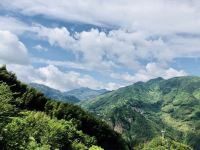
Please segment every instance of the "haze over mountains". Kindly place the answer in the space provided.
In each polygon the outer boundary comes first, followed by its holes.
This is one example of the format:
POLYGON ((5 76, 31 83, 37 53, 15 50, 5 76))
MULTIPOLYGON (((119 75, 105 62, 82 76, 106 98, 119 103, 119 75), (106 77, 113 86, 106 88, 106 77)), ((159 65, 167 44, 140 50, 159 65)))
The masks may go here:
POLYGON ((64 92, 65 94, 74 96, 81 100, 82 101, 89 99, 91 99, 103 94, 108 93, 109 91, 105 89, 96 90, 85 87, 82 87, 82 88, 71 90, 67 92, 64 92))
POLYGON ((30 87, 31 86, 37 89, 45 94, 45 96, 46 96, 53 99, 60 100, 66 102, 76 103, 80 101, 83 101, 88 99, 95 98, 95 97, 105 93, 109 92, 108 90, 104 89, 96 90, 84 87, 83 87, 76 89, 65 92, 62 92, 56 89, 54 89, 44 85, 35 83, 30 83, 30 87))
POLYGON ((68 95, 64 93, 63 93, 60 91, 49 87, 41 84, 34 83, 30 83, 30 86, 35 88, 45 94, 45 96, 46 96, 53 99, 59 100, 65 102, 76 103, 80 101, 79 99, 74 96, 68 95))

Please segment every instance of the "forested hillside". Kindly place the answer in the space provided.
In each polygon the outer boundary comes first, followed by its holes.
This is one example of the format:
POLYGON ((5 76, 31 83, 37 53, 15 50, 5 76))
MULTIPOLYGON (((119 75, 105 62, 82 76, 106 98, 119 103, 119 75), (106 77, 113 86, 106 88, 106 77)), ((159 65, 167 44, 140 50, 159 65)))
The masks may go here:
POLYGON ((187 77, 179 77, 173 78, 166 80, 159 78, 153 79, 147 82, 139 82, 98 97, 98 98, 83 102, 81 104, 82 107, 92 112, 97 116, 106 120, 111 127, 116 131, 120 133, 123 137, 130 145, 130 147, 138 147, 138 149, 143 148, 145 144, 152 140, 152 139, 161 135, 161 131, 164 130, 166 136, 172 140, 180 142, 190 146, 196 150, 200 150, 200 81, 200 77, 185 76, 187 77))
POLYGON ((124 141, 119 134, 114 132, 106 123, 97 119, 90 114, 84 111, 80 107, 69 104, 48 99, 40 92, 18 81, 15 74, 7 71, 5 66, 0 68, 0 127, 0 149, 7 150, 48 150, 52 149, 69 150, 103 150, 101 149, 110 150, 124 150, 128 149, 124 141))

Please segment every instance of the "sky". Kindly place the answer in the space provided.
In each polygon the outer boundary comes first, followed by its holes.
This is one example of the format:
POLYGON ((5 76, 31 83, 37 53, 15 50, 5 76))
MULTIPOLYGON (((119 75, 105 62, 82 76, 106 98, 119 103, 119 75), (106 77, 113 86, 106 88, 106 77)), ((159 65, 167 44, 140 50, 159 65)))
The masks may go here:
POLYGON ((139 81, 146 81, 153 78, 162 77, 166 79, 179 76, 193 75, 200 76, 200 0, 83 0, 61 0, 57 1, 53 0, 0 0, 0 64, 6 64, 8 70, 14 72, 20 80, 27 83, 34 82, 46 85, 53 88, 65 91, 81 87, 88 87, 94 89, 103 89, 114 90, 118 88, 132 84, 139 81))

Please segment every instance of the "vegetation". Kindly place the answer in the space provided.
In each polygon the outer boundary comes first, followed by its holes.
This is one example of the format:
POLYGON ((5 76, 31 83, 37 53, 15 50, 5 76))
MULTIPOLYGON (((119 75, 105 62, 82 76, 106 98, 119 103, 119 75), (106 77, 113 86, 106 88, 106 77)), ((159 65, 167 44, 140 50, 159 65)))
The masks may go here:
POLYGON ((200 78, 198 77, 186 76, 188 77, 178 77, 166 80, 159 78, 153 79, 147 82, 139 82, 134 84, 117 90, 87 101, 81 102, 80 105, 84 108, 95 114, 98 117, 102 118, 108 122, 111 127, 116 131, 122 134, 123 138, 129 143, 130 147, 140 147, 154 138, 161 135, 161 130, 166 130, 166 135, 176 141, 187 144, 196 150, 200 150, 200 145, 199 147, 200 139, 200 92, 200 78))
POLYGON ((134 147, 134 149, 152 150, 156 149, 163 150, 167 149, 186 150, 199 150, 200 136, 200 93, 200 78, 196 77, 183 77, 166 80, 159 78, 144 83, 140 82, 124 88, 101 95, 97 98, 80 103, 85 108, 92 112, 96 117, 89 113, 84 111, 78 106, 68 103, 53 100, 46 97, 40 92, 35 89, 20 82, 13 73, 7 71, 5 65, 0 70, 0 149, 18 150, 43 150, 58 149, 63 150, 67 149, 74 150, 127 150, 134 147), (159 137, 164 128, 166 140, 159 137))
POLYGON ((146 145, 145 146, 142 150, 191 150, 193 149, 188 146, 178 142, 174 141, 170 139, 164 139, 161 137, 157 137, 153 139, 146 145))
POLYGON ((2 134, 3 138, 3 142, 5 146, 5 149, 11 149, 9 150, 20 149, 32 149, 36 148, 57 149, 79 149, 80 146, 81 148, 82 149, 86 149, 92 145, 92 144, 96 144, 95 138, 93 137, 89 137, 89 136, 82 133, 82 131, 78 131, 77 129, 72 122, 67 121, 63 120, 51 119, 50 117, 43 113, 39 112, 28 112, 28 111, 22 114, 24 115, 20 117, 13 118, 11 122, 5 126, 2 134))
POLYGON ((84 111, 79 107, 72 104, 54 101, 47 98, 37 90, 26 85, 17 80, 16 76, 12 73, 7 71, 4 65, 0 70, 0 117, 1 121, 0 136, 0 149, 18 150, 43 150, 58 149, 63 150, 67 149, 74 150, 88 150, 86 149, 95 150, 93 149, 99 150, 103 149, 108 150, 125 150, 129 148, 119 134, 115 132, 104 122, 95 118, 90 114, 84 111))

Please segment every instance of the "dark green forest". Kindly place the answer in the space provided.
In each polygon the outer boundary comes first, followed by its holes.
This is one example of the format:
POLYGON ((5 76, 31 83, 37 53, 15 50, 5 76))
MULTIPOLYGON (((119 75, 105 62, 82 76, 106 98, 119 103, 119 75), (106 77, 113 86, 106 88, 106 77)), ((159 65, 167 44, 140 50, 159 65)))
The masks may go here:
POLYGON ((129 149, 127 145, 120 135, 112 130, 105 122, 95 118, 90 113, 86 112, 79 107, 72 104, 57 101, 47 98, 40 92, 33 88, 26 85, 18 80, 14 73, 7 71, 6 66, 0 67, 0 149, 5 150, 51 150, 55 149, 66 150, 103 150, 101 149, 110 150, 125 150, 129 149))

